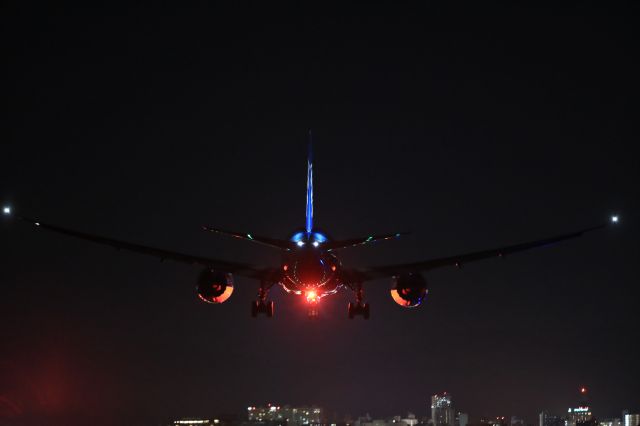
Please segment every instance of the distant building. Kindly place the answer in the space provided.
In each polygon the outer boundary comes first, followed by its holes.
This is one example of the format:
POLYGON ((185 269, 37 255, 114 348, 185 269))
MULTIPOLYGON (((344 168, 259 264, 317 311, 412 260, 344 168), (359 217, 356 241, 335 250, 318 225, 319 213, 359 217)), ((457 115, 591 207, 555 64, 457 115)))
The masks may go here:
POLYGON ((548 412, 544 411, 539 414, 539 426, 565 426, 565 419, 559 416, 551 415, 548 412))
POLYGON ((207 426, 220 423, 218 419, 213 420, 207 419, 197 419, 183 419, 175 420, 171 423, 175 426, 207 426))
POLYGON ((631 414, 627 411, 623 411, 623 419, 624 425, 622 426, 639 426, 640 424, 640 414, 631 414))
POLYGON ((620 418, 616 418, 612 419, 603 419, 599 421, 598 422, 598 426, 622 426, 622 422, 620 418))
POLYGON ((581 387, 579 391, 580 393, 580 402, 577 407, 568 409, 568 415, 565 421, 565 426, 597 426, 597 423, 592 414, 588 397, 589 393, 586 387, 581 387))
POLYGON ((510 422, 510 426, 524 426, 524 421, 523 419, 516 416, 512 416, 510 422))
POLYGON ((565 423, 566 426, 587 426, 594 422, 593 415, 589 406, 585 405, 581 405, 581 406, 573 408, 569 408, 567 417, 565 423))
POLYGON ((247 417, 250 422, 267 423, 274 425, 287 425, 291 426, 318 425, 322 423, 322 408, 314 406, 309 407, 305 406, 300 407, 280 406, 269 404, 266 406, 249 406, 247 410, 247 417))
POLYGON ((247 417, 250 422, 272 422, 283 421, 284 423, 284 418, 282 412, 281 407, 279 406, 269 404, 266 406, 249 406, 247 409, 247 417))
POLYGON ((404 419, 400 416, 394 416, 391 422, 392 426, 417 426, 419 422, 415 415, 412 413, 408 413, 406 417, 404 419))
POLYGON ((431 409, 432 419, 434 426, 454 426, 454 419, 455 419, 451 395, 445 392, 441 395, 433 395, 431 398, 431 409))
POLYGON ((469 418, 467 413, 458 412, 455 416, 455 420, 454 425, 457 426, 467 426, 469 422, 469 418))
POLYGON ((485 417, 481 418, 480 422, 482 425, 489 426, 507 426, 507 421, 505 416, 498 416, 494 418, 492 417, 487 418, 485 417))
POLYGON ((371 419, 371 418, 368 413, 366 416, 358 418, 355 423, 356 426, 390 426, 395 424, 395 419, 389 422, 385 420, 381 419, 371 419))

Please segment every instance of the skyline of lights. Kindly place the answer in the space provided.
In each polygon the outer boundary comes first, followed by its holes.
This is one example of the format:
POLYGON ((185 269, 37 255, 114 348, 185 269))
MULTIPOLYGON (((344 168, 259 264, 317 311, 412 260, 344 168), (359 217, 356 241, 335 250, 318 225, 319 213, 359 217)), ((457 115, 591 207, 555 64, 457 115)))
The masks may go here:
MULTIPOLYGON (((465 426, 469 424, 481 426, 522 426, 529 423, 525 422, 521 416, 514 415, 508 416, 503 415, 491 416, 478 415, 475 421, 470 421, 471 416, 466 412, 454 409, 454 405, 452 395, 446 391, 440 394, 431 395, 428 407, 431 409, 430 416, 417 416, 415 422, 411 421, 409 426, 420 424, 427 426, 465 426)), ((590 406, 583 403, 567 409, 564 416, 552 414, 543 409, 534 421, 539 426, 622 426, 626 420, 629 426, 640 426, 640 414, 633 413, 628 410, 621 410, 621 416, 612 418, 603 416, 599 418, 595 416, 590 406)), ((369 419, 359 426, 388 426, 402 424, 400 420, 402 416, 395 415, 382 417, 374 421, 367 415, 355 419, 369 419)), ((247 411, 251 420, 251 412, 259 409, 263 410, 262 419, 268 414, 274 415, 281 412, 281 406, 269 404, 265 407, 248 406, 247 411)), ((319 413, 324 411, 320 408, 315 408, 303 407, 304 414, 319 413)), ((585 386, 578 388, 578 395, 582 396, 588 391, 585 386)), ((282 405, 283 410, 291 410, 290 405, 282 405)), ((413 410, 410 409, 408 418, 411 418, 413 410)), ((328 419, 323 425, 329 423, 328 419)))

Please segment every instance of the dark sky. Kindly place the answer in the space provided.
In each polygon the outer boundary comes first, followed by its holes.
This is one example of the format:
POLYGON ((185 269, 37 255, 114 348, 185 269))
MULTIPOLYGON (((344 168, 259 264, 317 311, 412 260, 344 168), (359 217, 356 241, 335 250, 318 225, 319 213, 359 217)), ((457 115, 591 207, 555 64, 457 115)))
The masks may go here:
POLYGON ((202 223, 282 238, 304 224, 306 131, 314 130, 316 223, 339 238, 410 229, 414 234, 400 241, 343 251, 347 267, 413 261, 539 238, 599 223, 615 212, 622 214, 621 226, 552 248, 430 273, 430 300, 419 309, 405 310, 392 303, 388 280, 371 282, 366 289, 373 316, 368 322, 346 318, 347 291, 322 301, 321 320, 309 322, 302 301, 275 288, 276 319, 250 319, 249 306, 258 283, 238 277, 234 296, 220 307, 201 304, 194 289, 199 269, 93 245, 5 221, 0 227, 0 425, 138 422, 152 425, 172 417, 242 412, 248 404, 319 404, 338 414, 386 416, 410 411, 425 417, 430 394, 447 390, 458 407, 476 419, 483 415, 519 415, 531 422, 542 408, 560 414, 577 401, 578 386, 588 386, 597 417, 618 417, 622 409, 640 410, 640 368, 638 362, 639 163, 637 153, 638 7, 627 6, 605 10, 576 5, 561 9, 459 9, 365 4, 332 8, 320 2, 279 8, 250 5, 224 9, 205 2, 189 8, 86 9, 4 6, 1 18, 4 80, 0 169, 0 200, 23 213, 81 230, 200 255, 274 266, 280 259, 272 250, 201 232, 202 223))

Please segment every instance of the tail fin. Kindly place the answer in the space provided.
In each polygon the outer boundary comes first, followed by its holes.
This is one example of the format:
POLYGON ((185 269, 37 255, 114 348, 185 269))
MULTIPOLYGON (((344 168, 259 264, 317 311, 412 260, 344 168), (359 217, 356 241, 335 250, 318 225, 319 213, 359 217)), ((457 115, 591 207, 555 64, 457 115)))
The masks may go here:
POLYGON ((311 130, 309 130, 308 139, 308 149, 307 172, 307 183, 306 206, 306 223, 305 230, 307 234, 311 233, 313 229, 313 169, 312 146, 312 135, 311 130))

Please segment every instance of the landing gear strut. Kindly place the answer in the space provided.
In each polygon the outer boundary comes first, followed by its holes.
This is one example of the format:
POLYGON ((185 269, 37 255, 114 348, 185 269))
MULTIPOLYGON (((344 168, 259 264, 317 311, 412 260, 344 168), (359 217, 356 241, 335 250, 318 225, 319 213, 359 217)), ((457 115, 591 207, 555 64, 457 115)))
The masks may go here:
POLYGON ((368 320, 370 316, 370 307, 368 303, 363 303, 364 295, 361 282, 355 286, 354 292, 355 290, 356 301, 355 303, 349 302, 348 305, 348 315, 349 319, 353 319, 356 315, 362 315, 365 320, 368 320))
POLYGON ((265 314, 269 318, 273 317, 274 313, 274 302, 267 299, 268 292, 273 284, 269 284, 264 282, 261 282, 258 294, 258 301, 251 301, 251 316, 255 318, 259 314, 265 314))

